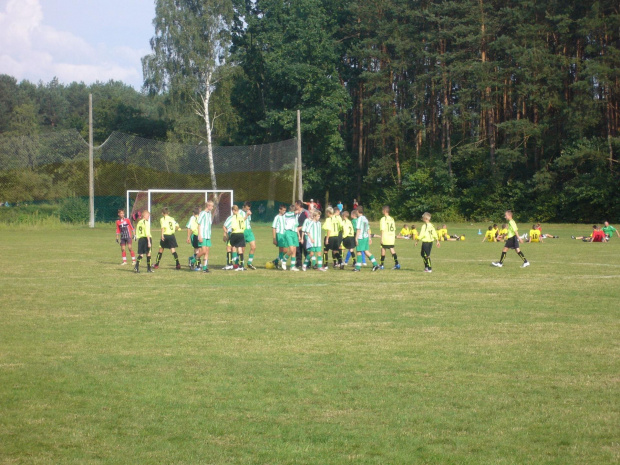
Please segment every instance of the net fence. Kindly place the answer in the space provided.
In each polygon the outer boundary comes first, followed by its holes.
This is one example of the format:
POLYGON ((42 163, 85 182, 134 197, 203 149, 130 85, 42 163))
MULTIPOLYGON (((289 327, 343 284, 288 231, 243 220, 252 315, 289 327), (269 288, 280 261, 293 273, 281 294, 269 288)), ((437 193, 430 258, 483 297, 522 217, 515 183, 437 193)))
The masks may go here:
MULTIPOLYGON (((116 209, 124 207, 126 190, 169 189, 233 189, 236 202, 250 201, 263 207, 266 219, 274 212, 278 202, 291 202, 297 145, 295 139, 269 144, 246 146, 213 146, 213 158, 217 187, 212 185, 206 145, 187 145, 151 140, 114 131, 102 145, 94 148, 95 185, 95 207, 98 221, 109 221, 116 218, 116 209)), ((29 136, 0 136, 0 201, 9 204, 59 200, 69 197, 88 197, 88 144, 76 129, 29 136)))

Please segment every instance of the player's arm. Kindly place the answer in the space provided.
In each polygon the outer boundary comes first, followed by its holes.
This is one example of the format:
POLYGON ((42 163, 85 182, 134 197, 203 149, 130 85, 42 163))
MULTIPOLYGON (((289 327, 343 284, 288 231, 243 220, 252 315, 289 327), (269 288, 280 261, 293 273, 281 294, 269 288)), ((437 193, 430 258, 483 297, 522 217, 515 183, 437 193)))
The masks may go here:
POLYGON ((191 241, 190 237, 191 235, 191 227, 188 222, 187 231, 187 243, 189 244, 191 241))

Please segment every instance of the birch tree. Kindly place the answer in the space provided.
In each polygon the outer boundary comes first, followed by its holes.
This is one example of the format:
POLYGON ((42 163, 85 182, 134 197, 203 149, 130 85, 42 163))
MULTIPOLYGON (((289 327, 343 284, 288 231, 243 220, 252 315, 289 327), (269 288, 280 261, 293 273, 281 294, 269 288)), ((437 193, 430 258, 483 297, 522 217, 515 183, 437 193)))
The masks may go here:
POLYGON ((230 0, 156 0, 156 15, 154 20, 155 34, 150 43, 153 53, 142 58, 145 89, 152 93, 161 93, 168 92, 174 101, 189 105, 193 112, 203 120, 206 134, 208 158, 211 177, 212 189, 217 190, 216 174, 214 166, 212 137, 215 121, 219 115, 211 111, 210 104, 225 65, 229 43, 229 33, 232 14, 232 5, 230 0))

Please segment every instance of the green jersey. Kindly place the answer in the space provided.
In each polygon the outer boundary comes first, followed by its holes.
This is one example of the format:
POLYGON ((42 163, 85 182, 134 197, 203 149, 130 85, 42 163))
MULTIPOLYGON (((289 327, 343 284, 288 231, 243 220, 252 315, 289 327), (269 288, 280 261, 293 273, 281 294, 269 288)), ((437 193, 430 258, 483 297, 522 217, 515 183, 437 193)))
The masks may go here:
POLYGON ((232 229, 232 225, 233 215, 231 215, 225 220, 224 225, 224 226, 229 234, 230 233, 232 229))
POLYGON ((602 228, 603 233, 610 238, 616 230, 616 228, 611 225, 607 226, 603 226, 602 228))
POLYGON ((297 221, 296 217, 294 212, 289 211, 284 214, 284 227, 286 231, 296 231, 297 221))
POLYGON ((284 216, 282 215, 276 215, 274 219, 272 224, 272 228, 275 229, 277 234, 284 234, 285 232, 285 225, 284 216))
POLYGON ((310 248, 317 247, 321 247, 321 225, 320 221, 314 221, 306 218, 302 227, 302 231, 307 238, 307 247, 310 248))
POLYGON ((356 237, 360 239, 365 239, 369 238, 369 230, 370 228, 369 223, 367 219, 364 215, 362 215, 357 218, 356 230, 358 235, 356 237))
POLYGON ((211 212, 203 211, 199 215, 197 222, 198 224, 198 230, 203 240, 207 239, 211 239, 211 234, 212 216, 211 212))
POLYGON ((508 232, 506 238, 508 239, 514 237, 518 230, 518 228, 515 221, 512 218, 509 222, 508 227, 508 232))
POLYGON ((186 228, 190 230, 193 235, 197 236, 198 234, 198 226, 197 217, 193 214, 189 219, 186 224, 186 228))
POLYGON ((242 210, 238 213, 245 217, 245 230, 251 230, 251 215, 247 215, 245 211, 242 210))

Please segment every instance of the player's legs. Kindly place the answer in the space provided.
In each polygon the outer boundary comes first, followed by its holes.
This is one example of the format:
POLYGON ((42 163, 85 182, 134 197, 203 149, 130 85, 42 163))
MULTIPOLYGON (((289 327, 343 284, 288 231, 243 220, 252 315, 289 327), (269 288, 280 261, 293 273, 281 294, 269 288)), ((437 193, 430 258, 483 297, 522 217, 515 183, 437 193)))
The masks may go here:
POLYGON ((125 243, 121 238, 120 248, 121 246, 122 261, 122 265, 126 265, 127 264, 126 253, 126 247, 125 243))

